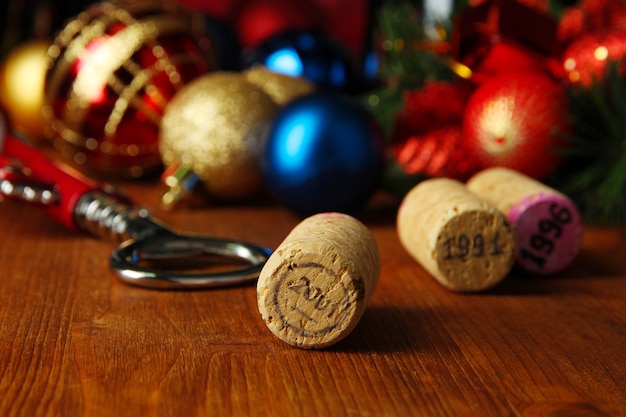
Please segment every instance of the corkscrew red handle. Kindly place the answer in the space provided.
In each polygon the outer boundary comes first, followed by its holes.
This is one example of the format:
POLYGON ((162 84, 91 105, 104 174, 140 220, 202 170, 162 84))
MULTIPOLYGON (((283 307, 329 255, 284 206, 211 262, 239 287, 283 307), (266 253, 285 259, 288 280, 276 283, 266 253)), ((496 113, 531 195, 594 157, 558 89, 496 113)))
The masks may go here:
POLYGON ((27 144, 6 131, 4 136, 0 138, 0 153, 6 158, 13 159, 23 166, 31 179, 50 185, 58 196, 57 200, 52 204, 41 206, 45 212, 65 226, 75 231, 79 231, 74 219, 75 208, 80 197, 88 192, 101 189, 101 187, 87 179, 74 169, 51 159, 41 151, 27 144))

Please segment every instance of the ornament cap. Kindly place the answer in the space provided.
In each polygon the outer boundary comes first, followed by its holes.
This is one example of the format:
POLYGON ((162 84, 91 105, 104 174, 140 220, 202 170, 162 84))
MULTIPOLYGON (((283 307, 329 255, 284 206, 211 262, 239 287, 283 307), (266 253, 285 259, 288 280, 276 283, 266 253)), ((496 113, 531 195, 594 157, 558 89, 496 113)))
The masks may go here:
POLYGON ((188 201, 194 189, 201 179, 188 166, 177 164, 170 164, 163 173, 161 179, 168 188, 162 197, 161 202, 163 207, 167 210, 171 210, 179 206, 183 203, 188 201))

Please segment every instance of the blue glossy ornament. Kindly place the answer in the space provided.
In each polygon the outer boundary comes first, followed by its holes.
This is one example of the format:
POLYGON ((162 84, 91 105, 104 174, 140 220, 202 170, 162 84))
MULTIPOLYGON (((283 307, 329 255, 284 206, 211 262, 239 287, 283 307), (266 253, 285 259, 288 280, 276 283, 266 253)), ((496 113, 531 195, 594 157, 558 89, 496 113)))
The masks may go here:
POLYGON ((363 106, 347 96, 325 93, 314 93, 295 100, 280 109, 272 123, 262 157, 261 165, 266 185, 277 201, 296 213, 303 216, 332 211, 348 213, 356 211, 365 204, 380 184, 384 166, 384 144, 381 130, 372 116, 363 106))
POLYGON ((347 48, 335 39, 323 32, 312 30, 288 30, 272 36, 253 49, 246 51, 243 56, 243 68, 248 68, 256 64, 260 64, 272 71, 298 77, 304 77, 320 89, 345 92, 351 89, 355 81, 355 66, 352 58, 347 48))

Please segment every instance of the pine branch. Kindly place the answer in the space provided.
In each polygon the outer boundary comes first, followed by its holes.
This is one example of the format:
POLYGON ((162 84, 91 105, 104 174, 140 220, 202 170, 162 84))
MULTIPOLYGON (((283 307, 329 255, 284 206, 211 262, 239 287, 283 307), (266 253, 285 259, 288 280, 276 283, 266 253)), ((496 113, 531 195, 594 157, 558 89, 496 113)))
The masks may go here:
POLYGON ((606 75, 600 80, 596 80, 589 88, 572 88, 570 98, 571 111, 575 127, 575 132, 565 155, 565 159, 554 176, 549 182, 573 199, 580 209, 587 222, 612 226, 626 226, 626 82, 622 76, 618 63, 608 65, 606 75))

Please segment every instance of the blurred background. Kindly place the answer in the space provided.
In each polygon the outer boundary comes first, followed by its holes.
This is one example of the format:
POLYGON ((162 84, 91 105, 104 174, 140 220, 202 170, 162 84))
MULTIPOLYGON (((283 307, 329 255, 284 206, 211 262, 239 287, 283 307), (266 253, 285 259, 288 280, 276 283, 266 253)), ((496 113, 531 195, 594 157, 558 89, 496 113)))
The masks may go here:
MULTIPOLYGON (((301 26, 306 23, 318 25, 331 32, 354 50, 362 48, 368 28, 379 0, 312 0, 290 1, 226 0, 178 0, 193 10, 204 14, 218 22, 227 25, 233 25, 233 30, 239 30, 244 40, 250 42, 268 34, 279 26, 283 28, 287 25, 301 26), (282 8, 282 17, 275 11, 282 8)), ((2 53, 5 54, 9 49, 22 41, 36 37, 50 37, 64 26, 67 20, 74 17, 97 1, 91 0, 75 0, 70 2, 57 0, 25 0, 21 1, 5 1, 0 4, 0 30, 2 53)), ((440 1, 435 3, 446 4, 440 1)))
POLYGON ((14 46, 24 41, 32 38, 51 37, 53 33, 60 29, 65 21, 81 12, 91 2, 84 0, 77 0, 70 2, 39 0, 24 0, 22 1, 5 1, 0 4, 0 31, 2 51, 3 56, 14 46))
POLYGON ((99 177, 138 178, 163 170, 175 173, 174 189, 201 182, 214 198, 238 201, 255 196, 266 188, 282 202, 299 212, 351 210, 360 206, 381 186, 401 198, 419 182, 432 177, 449 177, 463 182, 481 169, 503 165, 551 185, 574 199, 590 222, 626 225, 626 104, 626 0, 181 0, 177 2, 124 0, 111 7, 96 1, 25 0, 0 3, 0 101, 16 132, 54 146, 64 159, 99 177), (314 93, 333 92, 351 100, 322 100, 314 93), (196 116, 190 121, 181 119, 190 107, 196 116), (302 183, 293 185, 291 173, 297 173, 302 183), (242 100, 235 106, 223 104, 234 98, 242 100), (249 97, 264 96, 262 106, 249 97), (292 126, 285 113, 300 123, 292 126), (299 159, 293 157, 295 151, 306 153, 299 159), (296 83, 277 74, 298 78, 296 83), (303 94, 307 100, 292 105, 303 94), (320 201, 338 204, 315 206, 320 201))

